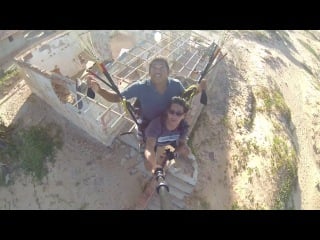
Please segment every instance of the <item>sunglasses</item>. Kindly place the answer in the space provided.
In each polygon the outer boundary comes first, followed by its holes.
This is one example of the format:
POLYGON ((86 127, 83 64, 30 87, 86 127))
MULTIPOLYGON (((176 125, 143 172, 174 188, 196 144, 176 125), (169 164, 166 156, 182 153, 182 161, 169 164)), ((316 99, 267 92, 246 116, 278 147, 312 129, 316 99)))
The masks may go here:
POLYGON ((178 116, 179 117, 183 115, 185 113, 183 112, 175 111, 171 109, 169 109, 168 112, 169 114, 178 116))

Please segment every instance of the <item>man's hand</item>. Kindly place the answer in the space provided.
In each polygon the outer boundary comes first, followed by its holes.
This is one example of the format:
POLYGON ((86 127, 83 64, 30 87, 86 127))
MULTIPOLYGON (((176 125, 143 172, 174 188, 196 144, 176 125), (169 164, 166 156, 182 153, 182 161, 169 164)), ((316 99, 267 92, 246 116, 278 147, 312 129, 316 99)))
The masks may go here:
POLYGON ((207 81, 204 79, 203 78, 199 84, 198 89, 200 93, 202 90, 206 90, 207 86, 207 81))
POLYGON ((88 87, 92 89, 93 91, 98 93, 99 92, 101 88, 97 81, 91 76, 89 74, 86 78, 88 87))

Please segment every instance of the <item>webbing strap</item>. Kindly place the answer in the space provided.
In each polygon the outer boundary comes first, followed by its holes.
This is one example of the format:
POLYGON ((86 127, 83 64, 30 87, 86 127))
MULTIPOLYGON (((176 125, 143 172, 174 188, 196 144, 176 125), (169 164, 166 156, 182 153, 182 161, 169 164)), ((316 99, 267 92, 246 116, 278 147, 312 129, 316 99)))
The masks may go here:
POLYGON ((192 99, 198 92, 198 86, 196 84, 192 84, 194 85, 191 85, 186 89, 185 90, 182 94, 181 97, 185 99, 186 101, 190 103, 192 99))

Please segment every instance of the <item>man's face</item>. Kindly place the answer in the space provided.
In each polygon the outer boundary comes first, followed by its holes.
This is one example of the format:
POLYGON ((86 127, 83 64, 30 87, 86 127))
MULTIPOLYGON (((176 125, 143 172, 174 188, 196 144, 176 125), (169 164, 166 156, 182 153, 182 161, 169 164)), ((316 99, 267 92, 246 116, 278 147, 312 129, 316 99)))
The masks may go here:
POLYGON ((160 82, 168 80, 169 72, 167 68, 165 63, 161 61, 155 61, 155 63, 154 61, 150 67, 150 69, 149 73, 150 77, 153 82, 160 82))

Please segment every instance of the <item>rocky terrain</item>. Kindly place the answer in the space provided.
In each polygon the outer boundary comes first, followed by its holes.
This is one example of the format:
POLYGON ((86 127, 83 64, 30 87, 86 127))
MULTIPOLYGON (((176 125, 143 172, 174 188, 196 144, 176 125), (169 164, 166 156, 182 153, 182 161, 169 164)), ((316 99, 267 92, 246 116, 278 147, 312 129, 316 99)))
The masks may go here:
POLYGON ((228 31, 223 49, 228 53, 225 60, 221 65, 213 88, 210 92, 210 102, 203 112, 192 140, 193 149, 196 149, 200 168, 197 187, 195 191, 192 208, 199 209, 320 209, 320 205, 319 180, 320 182, 319 167, 320 160, 319 155, 319 92, 320 88, 319 75, 319 31, 228 31))

